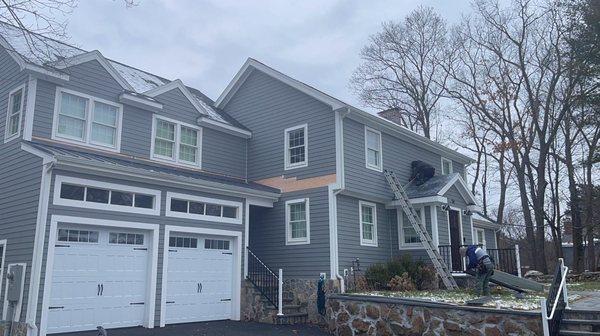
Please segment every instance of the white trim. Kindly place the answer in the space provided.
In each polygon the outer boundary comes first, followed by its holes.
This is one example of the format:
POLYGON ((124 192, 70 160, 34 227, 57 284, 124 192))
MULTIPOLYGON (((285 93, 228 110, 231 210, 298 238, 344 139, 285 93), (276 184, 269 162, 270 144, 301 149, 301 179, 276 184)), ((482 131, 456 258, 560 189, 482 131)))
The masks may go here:
POLYGON ((90 147, 113 152, 120 152, 121 146, 122 127, 123 117, 123 106, 122 104, 95 97, 87 94, 57 86, 55 95, 55 99, 52 130, 52 134, 51 139, 90 147), (62 93, 65 93, 77 96, 81 98, 87 99, 84 138, 80 139, 74 138, 64 135, 58 134, 59 117, 61 106, 61 97, 62 93), (114 147, 107 145, 93 142, 91 135, 92 131, 94 107, 96 101, 97 102, 112 106, 117 108, 117 121, 114 147))
MULTIPOLYGON (((2 256, 1 257, 2 259, 0 265, 0 290, 2 287, 3 281, 5 274, 4 269, 5 271, 4 265, 5 267, 6 253, 7 243, 7 239, 3 239, 1 240, 0 241, 0 246, 3 246, 2 256)), ((4 318, 3 318, 4 320, 6 319, 4 318)))
POLYGON ((338 238, 337 227, 337 196, 334 190, 336 186, 335 184, 329 184, 328 187, 328 210, 330 245, 329 244, 330 260, 330 275, 331 279, 336 279, 336 276, 339 272, 338 238))
POLYGON ((298 125, 284 129, 284 170, 289 170, 298 168, 307 167, 308 165, 308 133, 307 124, 298 125), (303 129, 304 133, 304 161, 297 163, 293 163, 295 164, 290 163, 289 146, 289 132, 299 129, 303 129))
POLYGON ((226 132, 226 133, 242 137, 243 138, 248 139, 252 137, 252 133, 249 131, 221 122, 211 119, 205 117, 201 117, 197 120, 199 124, 204 126, 226 132))
POLYGON ((310 244, 310 205, 309 198, 303 198, 301 199, 289 200, 285 202, 285 227, 286 245, 295 245, 310 244), (297 204, 300 203, 305 203, 306 219, 306 238, 291 238, 290 223, 290 212, 289 207, 293 204, 297 204))
POLYGON ((249 57, 226 87, 217 100, 214 106, 223 107, 242 85, 247 78, 249 73, 254 69, 258 70, 316 99, 330 106, 334 110, 347 105, 343 102, 320 91, 269 67, 249 57))
MULTIPOLYGON (((448 202, 447 198, 443 196, 428 196, 430 197, 425 197, 409 199, 412 205, 423 204, 447 204, 448 202)), ((386 203, 386 208, 396 208, 402 205, 399 200, 393 200, 386 203)))
POLYGON ((148 304, 145 312, 146 316, 144 327, 153 329, 154 325, 157 279, 158 257, 159 225, 134 222, 129 222, 109 220, 95 218, 77 217, 72 216, 52 215, 51 219, 48 242, 47 256, 42 304, 42 308, 40 326, 40 336, 46 336, 48 317, 48 310, 51 294, 51 285, 53 272, 55 243, 56 241, 58 223, 71 223, 81 225, 91 225, 103 227, 115 227, 150 231, 152 238, 152 243, 148 271, 148 279, 146 295, 146 301, 148 304))
POLYGON ((21 128, 23 125, 24 105, 25 99, 25 84, 22 84, 11 90, 8 94, 7 105, 6 117, 5 122, 5 127, 4 144, 12 140, 20 137, 21 133, 21 128), (13 101, 12 96, 20 90, 21 92, 21 96, 20 109, 18 113, 19 117, 17 133, 10 135, 9 132, 9 127, 10 117, 12 114, 11 108, 13 104, 12 103, 13 101))
POLYGON ((160 319, 159 326, 164 327, 166 323, 165 319, 166 315, 167 280, 168 278, 168 258, 169 238, 172 231, 176 232, 191 233, 201 235, 211 235, 231 237, 235 240, 232 245, 234 260, 233 264, 232 303, 232 320, 240 320, 241 298, 241 272, 242 268, 241 264, 242 252, 242 232, 216 229, 176 226, 166 225, 165 230, 163 244, 163 255, 162 278, 161 299, 160 319))
POLYGON ((244 278, 248 278, 248 258, 247 253, 249 245, 249 236, 250 214, 250 203, 248 199, 245 199, 244 206, 244 246, 243 255, 244 263, 243 268, 244 266, 244 273, 243 271, 244 278))
POLYGON ((98 61, 101 65, 122 88, 131 91, 135 92, 135 90, 120 74, 106 59, 98 50, 92 50, 94 51, 87 52, 80 54, 55 62, 50 65, 58 69, 63 69, 87 62, 94 60, 98 61))
POLYGON ((485 229, 481 228, 475 228, 474 231, 474 235, 473 244, 482 244, 486 247, 487 247, 485 233, 485 229), (480 243, 479 238, 477 234, 480 232, 481 232, 483 237, 483 242, 481 242, 480 243))
POLYGON ((199 126, 186 123, 162 116, 154 115, 152 120, 151 141, 151 158, 152 160, 174 164, 186 167, 201 168, 202 166, 202 159, 203 129, 199 126), (155 154, 155 149, 156 127, 158 119, 175 125, 174 143, 173 154, 173 158, 168 157, 155 154), (183 127, 193 129, 197 131, 197 163, 188 162, 179 158, 181 128, 183 127))
POLYGON ((23 133, 23 140, 31 141, 33 130, 34 115, 36 98, 37 90, 37 79, 30 75, 28 80, 27 89, 27 95, 25 115, 25 119, 23 133))
POLYGON ((119 99, 121 103, 133 102, 144 105, 144 106, 149 107, 153 110, 162 110, 163 108, 163 104, 159 102, 150 100, 149 98, 145 98, 142 96, 126 92, 120 94, 119 99))
POLYGON ((382 151, 383 153, 382 140, 382 133, 379 131, 369 127, 365 125, 364 128, 364 142, 365 160, 365 164, 366 168, 380 172, 384 171, 383 170, 383 156, 382 151), (378 154, 379 166, 370 164, 368 160, 368 143, 367 138, 368 132, 376 133, 379 137, 379 149, 378 154))
POLYGON ((73 177, 61 175, 55 176, 53 204, 58 205, 110 211, 117 211, 131 213, 160 216, 161 190, 143 188, 126 185, 73 177), (60 194, 62 183, 74 184, 86 187, 92 187, 117 191, 149 195, 154 197, 154 204, 152 209, 140 208, 132 206, 127 206, 110 204, 110 199, 108 204, 91 202, 85 200, 81 201, 61 198, 60 194))
POLYGON ((143 93, 145 95, 151 97, 155 97, 162 94, 175 89, 179 89, 182 93, 200 114, 204 115, 208 115, 208 111, 206 111, 196 99, 194 96, 180 79, 176 79, 164 85, 156 87, 143 93))
POLYGON ((441 157, 441 175, 448 175, 453 173, 453 161, 450 159, 443 157, 441 157), (449 162, 449 172, 444 172, 444 162, 449 162))
POLYGON ((449 213, 450 215, 450 210, 457 211, 458 213, 459 222, 460 238, 460 244, 463 245, 466 243, 464 238, 462 222, 462 209, 455 207, 450 206, 448 211, 447 212, 448 233, 449 242, 448 245, 452 245, 451 233, 450 220, 449 213))
MULTIPOLYGON (((467 216, 469 217, 471 232, 471 241, 473 244, 474 240, 474 227, 473 222, 472 215, 467 216)), ((462 214, 461 215, 462 217, 462 214)))
POLYGON ((17 53, 15 49, 4 37, 0 36, 0 45, 6 50, 9 55, 17 64, 21 70, 29 70, 29 71, 67 81, 69 80, 69 76, 66 74, 33 64, 27 62, 21 54, 17 53))
POLYGON ((344 125, 343 120, 345 116, 342 114, 342 110, 337 109, 334 113, 335 113, 335 128, 336 162, 336 184, 339 189, 345 189, 345 175, 344 142, 344 125))
MULTIPOLYGON (((9 273, 12 266, 23 266, 23 272, 21 280, 20 291, 20 298, 15 308, 13 316, 13 321, 19 321, 20 319, 23 303, 24 285, 27 272, 27 263, 12 263, 7 265, 7 270, 6 274, 9 273)), ((8 308, 8 304, 7 296, 8 292, 9 282, 7 281, 5 285, 4 294, 4 298, 2 318, 6 321, 8 319, 7 314, 8 308)))
POLYGON ((378 212, 377 205, 378 204, 365 201, 359 200, 359 223, 360 245, 365 246, 378 247, 377 223, 378 212), (369 240, 363 238, 363 231, 362 210, 363 206, 369 207, 373 209, 373 239, 369 240))
MULTIPOLYGON (((403 209, 399 208, 397 209, 398 227, 398 236, 399 248, 400 250, 423 249, 424 247, 422 242, 414 243, 405 243, 404 236, 404 213, 403 209)), ((415 209, 419 214, 421 221, 422 228, 426 230, 426 225, 425 212, 424 207, 416 208, 415 209)), ((419 239, 420 241, 420 236, 416 235, 419 239)))
POLYGON ((52 166, 55 159, 51 156, 32 147, 22 144, 21 148, 25 151, 42 158, 43 160, 41 167, 42 168, 40 186, 40 191, 38 201, 38 210, 36 220, 33 254, 31 265, 28 300, 26 316, 26 321, 30 329, 32 334, 37 334, 37 328, 36 324, 41 276, 47 218, 50 194, 52 175, 52 166))
POLYGON ((242 218, 243 204, 242 202, 231 201, 213 198, 197 196, 193 195, 173 192, 168 191, 166 195, 166 203, 165 216, 170 217, 199 220, 222 223, 243 224, 242 218), (178 212, 176 211, 172 211, 170 205, 173 198, 186 201, 206 203, 233 207, 237 209, 236 218, 229 218, 205 215, 178 212))
POLYGON ((437 249, 440 244, 439 243, 439 237, 437 211, 437 205, 433 204, 430 207, 431 226, 432 234, 432 240, 435 248, 437 249))
POLYGON ((439 196, 443 196, 448 190, 458 182, 459 187, 457 188, 462 197, 469 203, 473 205, 478 204, 474 196, 469 189, 460 175, 461 174, 456 174, 438 193, 439 196))

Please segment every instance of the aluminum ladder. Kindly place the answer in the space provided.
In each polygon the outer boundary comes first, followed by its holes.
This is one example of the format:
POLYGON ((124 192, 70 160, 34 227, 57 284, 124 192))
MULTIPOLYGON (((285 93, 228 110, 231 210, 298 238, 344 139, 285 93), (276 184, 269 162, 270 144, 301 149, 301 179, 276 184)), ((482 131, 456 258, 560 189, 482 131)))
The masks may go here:
POLYGON ((407 216, 409 221, 420 238, 427 253, 431 260, 436 271, 442 280, 447 289, 457 289, 458 286, 449 269, 431 238, 425 227, 417 219, 418 215, 411 204, 407 195, 404 189, 393 171, 384 170, 384 174, 394 194, 396 200, 398 200, 404 212, 407 216))

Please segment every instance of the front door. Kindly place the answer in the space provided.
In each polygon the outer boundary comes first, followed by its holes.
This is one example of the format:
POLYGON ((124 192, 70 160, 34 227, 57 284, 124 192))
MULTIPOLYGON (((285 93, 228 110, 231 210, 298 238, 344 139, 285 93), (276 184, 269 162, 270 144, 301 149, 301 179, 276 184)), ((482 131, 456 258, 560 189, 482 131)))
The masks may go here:
POLYGON ((450 237, 451 249, 452 271, 464 271, 463 263, 460 254, 459 250, 462 243, 461 239, 460 216, 460 212, 456 210, 450 210, 449 215, 450 237))

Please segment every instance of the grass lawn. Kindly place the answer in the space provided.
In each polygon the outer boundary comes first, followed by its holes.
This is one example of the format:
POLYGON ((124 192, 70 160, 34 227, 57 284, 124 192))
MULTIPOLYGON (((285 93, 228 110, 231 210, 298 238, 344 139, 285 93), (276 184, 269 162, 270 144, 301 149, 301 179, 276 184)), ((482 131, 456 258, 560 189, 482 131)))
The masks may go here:
MULTIPOLYGON (((467 301, 479 298, 472 291, 461 289, 452 291, 446 290, 424 291, 412 291, 402 292, 382 291, 354 293, 358 295, 368 295, 390 297, 419 299, 434 302, 447 303, 461 305, 465 305, 467 301)), ((492 296, 493 300, 485 304, 484 307, 503 309, 524 310, 540 310, 540 299, 545 297, 546 293, 533 293, 525 294, 523 299, 519 299, 515 297, 515 292, 503 288, 495 287, 492 291, 492 296)), ((576 300, 580 296, 572 294, 568 296, 570 301, 576 300)))
POLYGON ((597 281, 595 282, 592 281, 590 282, 569 283, 568 282, 567 287, 568 289, 574 291, 594 291, 592 292, 600 291, 600 282, 597 281))

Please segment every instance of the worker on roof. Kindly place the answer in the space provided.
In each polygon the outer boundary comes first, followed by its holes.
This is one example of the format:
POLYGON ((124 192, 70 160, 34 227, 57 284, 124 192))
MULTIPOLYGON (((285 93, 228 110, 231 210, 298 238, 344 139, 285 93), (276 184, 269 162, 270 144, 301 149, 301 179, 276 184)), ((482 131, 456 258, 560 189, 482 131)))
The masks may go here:
POLYGON ((477 283, 476 294, 483 296, 490 296, 490 290, 489 281, 494 272, 494 263, 491 257, 489 256, 484 248, 477 245, 462 246, 459 251, 462 257, 468 257, 469 262, 466 270, 471 270, 475 271, 477 283))

